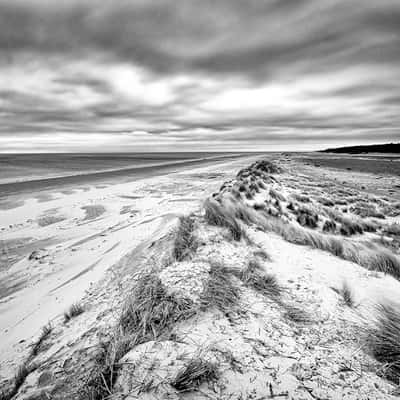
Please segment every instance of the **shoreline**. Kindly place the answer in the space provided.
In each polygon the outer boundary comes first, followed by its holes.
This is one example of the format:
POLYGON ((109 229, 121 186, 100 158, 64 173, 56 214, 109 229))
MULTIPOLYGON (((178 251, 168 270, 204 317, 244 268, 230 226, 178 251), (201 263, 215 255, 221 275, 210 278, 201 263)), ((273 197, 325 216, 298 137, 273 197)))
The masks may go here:
POLYGON ((15 178, 11 177, 2 179, 0 177, 0 186, 6 184, 16 184, 26 182, 34 182, 48 179, 65 178, 79 176, 84 176, 94 174, 100 174, 104 173, 128 170, 146 167, 154 167, 173 164, 178 164, 187 162, 198 161, 212 160, 216 158, 225 158, 235 156, 241 156, 248 153, 241 153, 227 154, 222 154, 206 157, 197 157, 181 159, 165 159, 162 161, 157 161, 141 164, 106 168, 90 169, 86 172, 68 173, 57 173, 45 175, 35 175, 31 177, 21 177, 15 178))
POLYGON ((173 172, 173 168, 200 165, 207 162, 238 158, 248 156, 247 154, 237 154, 233 155, 222 155, 197 159, 183 160, 140 166, 121 168, 97 172, 93 172, 78 174, 36 179, 5 183, 0 183, 0 200, 5 199, 10 196, 14 196, 35 190, 39 191, 55 189, 74 184, 90 184, 103 182, 105 183, 111 179, 119 178, 123 178, 127 181, 137 178, 144 178, 154 176, 158 174, 173 172))

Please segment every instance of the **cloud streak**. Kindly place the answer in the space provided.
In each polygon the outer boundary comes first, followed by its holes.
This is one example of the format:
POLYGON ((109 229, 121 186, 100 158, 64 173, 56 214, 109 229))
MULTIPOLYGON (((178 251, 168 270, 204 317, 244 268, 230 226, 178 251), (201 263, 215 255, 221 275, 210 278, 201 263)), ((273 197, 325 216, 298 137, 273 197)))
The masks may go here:
POLYGON ((385 0, 369 4, 362 0, 252 0, 186 1, 164 0, 153 2, 140 0, 101 2, 95 0, 54 2, 49 0, 0 0, 0 151, 59 150, 100 151, 104 142, 114 150, 145 150, 152 146, 158 150, 291 149, 318 148, 325 145, 393 141, 399 133, 400 77, 400 3, 396 0, 385 0))

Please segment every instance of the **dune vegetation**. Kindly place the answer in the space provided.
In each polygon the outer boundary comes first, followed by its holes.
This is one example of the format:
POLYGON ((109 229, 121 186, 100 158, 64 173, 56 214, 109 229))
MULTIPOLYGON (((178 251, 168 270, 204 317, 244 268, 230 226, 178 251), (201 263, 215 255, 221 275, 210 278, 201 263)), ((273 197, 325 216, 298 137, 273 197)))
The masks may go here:
MULTIPOLYGON (((171 231, 145 249, 146 253, 130 270, 118 287, 120 296, 110 308, 109 321, 87 347, 97 351, 83 352, 88 368, 71 372, 51 388, 51 399, 69 398, 99 400, 124 398, 153 399, 162 398, 183 399, 194 393, 202 398, 288 398, 331 398, 342 384, 341 394, 350 393, 352 398, 389 398, 400 378, 400 314, 397 306, 382 302, 374 308, 373 316, 361 325, 357 319, 362 310, 355 286, 346 280, 337 280, 336 287, 324 269, 344 265, 355 278, 371 279, 371 270, 393 280, 400 280, 400 259, 395 249, 378 240, 383 235, 394 237, 398 234, 397 224, 383 222, 385 202, 375 202, 373 210, 361 212, 355 193, 347 192, 344 202, 333 189, 323 198, 320 190, 303 189, 287 176, 282 165, 266 160, 260 160, 240 171, 203 202, 200 210, 181 216, 171 231), (278 244, 287 252, 278 263, 265 244, 278 244), (370 366, 370 371, 356 377, 359 386, 354 386, 353 363, 370 366), (289 258, 291 252, 307 255, 307 260, 289 258), (318 268, 317 280, 309 271, 318 268), (311 385, 315 378, 323 389, 311 385), (326 264, 316 267, 313 258, 326 264), (285 379, 296 384, 284 386, 285 379), (284 265, 288 259, 293 265, 284 265)), ((8 390, 0 399, 11 400, 25 385, 26 378, 36 370, 51 338, 56 335, 52 323, 44 327, 31 349, 30 358, 21 366, 8 390)), ((84 312, 89 317, 94 307, 80 301, 71 305, 64 315, 63 330, 71 329, 84 318, 76 318, 84 312)), ((99 314, 93 319, 101 321, 105 315, 99 314)))
MULTIPOLYGON (((172 261, 178 262, 196 261, 196 254, 204 245, 198 237, 196 231, 203 223, 223 230, 225 240, 242 243, 246 246, 254 246, 248 234, 249 229, 276 234, 291 243, 318 249, 371 270, 386 273, 400 280, 400 262, 398 257, 387 249, 375 243, 349 239, 354 236, 376 231, 378 226, 374 221, 363 220, 359 213, 343 215, 340 210, 331 206, 336 203, 296 193, 282 192, 277 178, 272 175, 283 173, 281 168, 267 161, 262 161, 240 171, 235 180, 225 183, 220 190, 204 202, 202 215, 192 215, 180 218, 172 246, 172 261)), ((91 398, 104 399, 112 394, 120 367, 119 360, 132 349, 146 342, 169 340, 175 336, 176 327, 205 313, 220 312, 233 324, 249 317, 242 299, 244 291, 248 289, 282 309, 282 318, 301 325, 313 324, 314 320, 306 310, 287 297, 287 288, 280 284, 275 275, 266 272, 263 263, 269 260, 267 253, 253 249, 254 256, 242 267, 228 266, 210 259, 202 291, 197 300, 172 294, 159 277, 159 270, 154 267, 139 277, 132 292, 127 298, 111 340, 106 344, 96 373, 85 386, 91 389, 91 398), (257 254, 261 254, 262 263, 258 262, 257 254)), ((397 355, 397 313, 382 306, 378 312, 379 318, 374 326, 365 331, 369 350, 377 361, 385 363, 387 373, 398 374, 397 355)), ((201 384, 215 382, 220 375, 217 363, 199 357, 191 357, 166 384, 177 393, 195 391, 201 384)), ((346 281, 339 290, 343 303, 350 308, 355 308, 354 293, 346 281)), ((142 385, 140 390, 145 392, 155 390, 151 384, 146 388, 142 385)))

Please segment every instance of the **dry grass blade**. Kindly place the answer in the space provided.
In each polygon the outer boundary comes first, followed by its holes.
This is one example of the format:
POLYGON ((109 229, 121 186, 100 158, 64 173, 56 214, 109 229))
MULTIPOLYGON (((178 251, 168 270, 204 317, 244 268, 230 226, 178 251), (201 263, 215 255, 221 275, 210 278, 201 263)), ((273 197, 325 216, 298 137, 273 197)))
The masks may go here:
POLYGON ((202 383, 216 380, 218 376, 217 372, 217 368, 216 364, 210 362, 199 358, 192 358, 187 365, 180 370, 171 384, 178 392, 185 392, 192 391, 199 387, 202 383))
POLYGON ((195 225, 195 221, 193 216, 184 216, 179 218, 179 224, 175 239, 174 246, 174 257, 177 261, 181 261, 191 254, 196 251, 197 246, 197 242, 193 233, 195 225))

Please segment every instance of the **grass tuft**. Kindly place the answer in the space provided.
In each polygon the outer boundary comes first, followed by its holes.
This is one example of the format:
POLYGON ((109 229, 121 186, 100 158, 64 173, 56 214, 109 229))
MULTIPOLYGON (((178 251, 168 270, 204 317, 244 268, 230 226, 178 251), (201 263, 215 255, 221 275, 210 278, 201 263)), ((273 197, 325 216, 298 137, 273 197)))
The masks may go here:
POLYGON ((205 218, 208 224, 216 226, 224 227, 228 228, 234 240, 239 241, 243 236, 243 232, 242 228, 236 219, 233 212, 216 201, 212 199, 207 199, 204 204, 205 214, 205 218))
POLYGON ((204 311, 211 307, 217 308, 227 316, 240 313, 239 301, 241 292, 239 287, 235 285, 232 279, 231 270, 217 263, 213 263, 210 267, 209 276, 206 286, 200 298, 201 304, 201 310, 204 311))
POLYGON ((140 278, 131 295, 125 305, 119 322, 123 332, 126 334, 136 334, 136 344, 142 343, 146 341, 157 339, 176 322, 189 318, 195 314, 195 309, 192 301, 188 299, 178 297, 168 294, 159 277, 153 271, 145 274, 140 278))
POLYGON ((88 375, 82 389, 85 398, 92 400, 100 400, 109 399, 112 394, 113 387, 117 378, 120 365, 118 364, 119 360, 133 348, 133 340, 131 336, 122 334, 118 329, 114 334, 109 342, 100 344, 100 350, 95 360, 95 367, 88 375))
POLYGON ((254 163, 248 167, 240 170, 236 178, 241 179, 249 177, 258 176, 264 178, 270 174, 276 174, 282 172, 281 168, 273 162, 266 160, 259 160, 254 163))
POLYGON ((195 237, 193 233, 194 232, 195 222, 193 216, 182 216, 179 220, 179 224, 176 235, 174 244, 174 248, 173 253, 174 253, 174 257, 177 261, 181 261, 196 251, 198 244, 195 237))
POLYGON ((20 388, 25 381, 27 376, 33 371, 32 366, 30 366, 26 364, 22 364, 18 369, 16 375, 15 373, 14 382, 15 388, 20 388))
POLYGON ((0 400, 10 400, 14 398, 18 392, 20 388, 24 383, 28 375, 32 372, 37 368, 37 364, 29 364, 25 362, 18 367, 17 371, 14 376, 14 380, 11 389, 5 392, 0 392, 0 400))
POLYGON ((263 172, 267 174, 274 174, 281 173, 282 171, 280 167, 276 164, 270 161, 266 160, 261 160, 256 162, 249 168, 263 172))
POLYGON ((379 248, 372 253, 370 255, 366 261, 367 266, 371 270, 387 273, 387 274, 391 275, 400 281, 400 262, 399 258, 389 251, 383 248, 379 248))
POLYGON ((376 360, 384 364, 382 370, 382 374, 385 378, 389 379, 399 385, 400 379, 400 310, 393 305, 379 303, 375 308, 376 316, 374 321, 366 326, 365 331, 367 349, 376 360))
POLYGON ((247 185, 243 183, 242 182, 239 186, 239 192, 247 192, 248 188, 247 190, 247 185))
POLYGON ((332 220, 326 220, 322 228, 323 232, 330 233, 335 233, 336 229, 336 223, 332 220))
POLYGON ((282 289, 273 275, 264 272, 263 267, 255 260, 250 260, 250 261, 245 269, 237 273, 236 276, 243 282, 245 286, 250 287, 256 291, 264 296, 269 297, 276 298, 280 296, 282 289))
POLYGON ((353 291, 352 290, 349 286, 347 282, 344 282, 340 291, 340 293, 342 296, 344 302, 348 307, 353 308, 355 304, 353 291))
POLYGON ((64 323, 68 322, 69 321, 73 318, 83 313, 84 311, 84 309, 82 305, 78 303, 75 303, 71 305, 68 310, 64 312, 64 323))
POLYGON ((308 212, 299 211, 299 213, 297 217, 297 222, 302 226, 308 227, 313 229, 317 227, 318 223, 318 215, 314 214, 306 213, 308 212))
POLYGON ((342 222, 341 220, 342 225, 340 229, 340 233, 345 236, 351 236, 357 234, 362 234, 364 230, 362 224, 351 220, 347 218, 342 218, 342 222))
POLYGON ((378 211, 377 210, 375 205, 373 204, 368 203, 364 201, 359 201, 350 207, 350 211, 355 214, 361 217, 362 218, 372 217, 380 219, 385 219, 385 215, 378 211))
POLYGON ((42 327, 42 330, 40 335, 38 339, 34 344, 32 347, 30 354, 33 357, 37 355, 38 354, 42 344, 50 335, 53 329, 53 328, 50 322, 48 324, 42 327))
POLYGON ((191 359, 186 366, 185 366, 179 371, 174 379, 170 384, 179 392, 187 392, 192 391, 199 387, 203 383, 217 380, 218 376, 218 372, 216 364, 196 357, 191 359))
POLYGON ((192 317, 197 311, 192 301, 184 298, 178 298, 173 295, 168 294, 160 279, 153 270, 143 274, 139 279, 123 308, 117 328, 109 342, 103 343, 95 368, 91 373, 83 389, 87 398, 97 400, 110 398, 115 381, 117 377, 119 366, 119 360, 135 346, 151 340, 157 340, 169 335, 175 323, 192 317))

